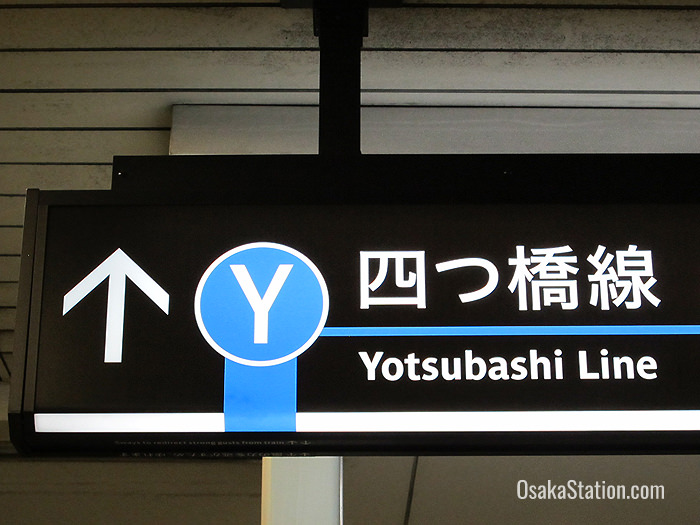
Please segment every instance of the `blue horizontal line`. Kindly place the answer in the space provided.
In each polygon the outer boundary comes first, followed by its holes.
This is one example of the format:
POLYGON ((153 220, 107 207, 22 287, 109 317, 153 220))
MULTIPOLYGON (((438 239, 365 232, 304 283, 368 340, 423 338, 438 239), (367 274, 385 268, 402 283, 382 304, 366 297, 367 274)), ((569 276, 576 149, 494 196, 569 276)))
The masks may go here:
POLYGON ((326 327, 321 331, 321 336, 334 337, 374 337, 397 336, 579 336, 590 335, 594 336, 619 335, 700 335, 700 325, 578 325, 558 326, 553 326, 409 326, 377 327, 326 327))

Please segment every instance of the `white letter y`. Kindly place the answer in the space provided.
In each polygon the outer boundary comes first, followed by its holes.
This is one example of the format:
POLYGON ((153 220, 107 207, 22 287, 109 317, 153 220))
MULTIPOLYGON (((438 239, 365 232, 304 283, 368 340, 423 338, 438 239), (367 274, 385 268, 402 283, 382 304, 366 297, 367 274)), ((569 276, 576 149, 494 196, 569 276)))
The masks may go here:
POLYGON ((254 313, 254 344, 266 344, 268 341, 269 310, 277 297, 293 266, 292 264, 280 264, 277 269, 262 299, 245 265, 230 265, 230 266, 248 301, 254 313))

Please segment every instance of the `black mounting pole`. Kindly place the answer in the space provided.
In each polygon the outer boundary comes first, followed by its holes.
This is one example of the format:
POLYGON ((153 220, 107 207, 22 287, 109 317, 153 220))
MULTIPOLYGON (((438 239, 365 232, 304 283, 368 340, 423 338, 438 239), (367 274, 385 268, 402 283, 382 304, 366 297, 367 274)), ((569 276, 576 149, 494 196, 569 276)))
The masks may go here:
POLYGON ((361 155, 360 145, 361 83, 361 52, 363 37, 367 35, 367 23, 368 13, 366 2, 334 0, 314 3, 314 33, 319 38, 320 56, 319 100, 319 156, 332 156, 355 157, 361 155))

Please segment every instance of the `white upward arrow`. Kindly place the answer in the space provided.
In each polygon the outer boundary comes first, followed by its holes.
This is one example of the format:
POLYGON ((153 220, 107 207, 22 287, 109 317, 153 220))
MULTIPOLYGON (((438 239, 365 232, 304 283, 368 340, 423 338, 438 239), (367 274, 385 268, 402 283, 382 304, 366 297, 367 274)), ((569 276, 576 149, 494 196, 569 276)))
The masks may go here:
POLYGON ((105 351, 104 358, 104 363, 120 363, 122 358, 126 280, 127 276, 137 286, 162 310, 167 314, 169 309, 169 295, 125 253, 119 248, 98 266, 64 296, 63 307, 63 316, 95 288, 108 278, 108 289, 106 323, 105 351))

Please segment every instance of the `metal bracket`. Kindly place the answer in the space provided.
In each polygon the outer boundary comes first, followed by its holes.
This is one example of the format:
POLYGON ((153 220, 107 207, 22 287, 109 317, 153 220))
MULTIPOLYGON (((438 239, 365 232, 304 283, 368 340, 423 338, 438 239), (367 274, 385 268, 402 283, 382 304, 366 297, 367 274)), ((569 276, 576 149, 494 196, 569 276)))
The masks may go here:
POLYGON ((314 16, 314 34, 319 37, 320 59, 319 100, 319 154, 323 156, 338 156, 351 157, 360 155, 361 81, 361 52, 363 37, 368 35, 368 10, 366 2, 336 1, 315 1, 314 16))

